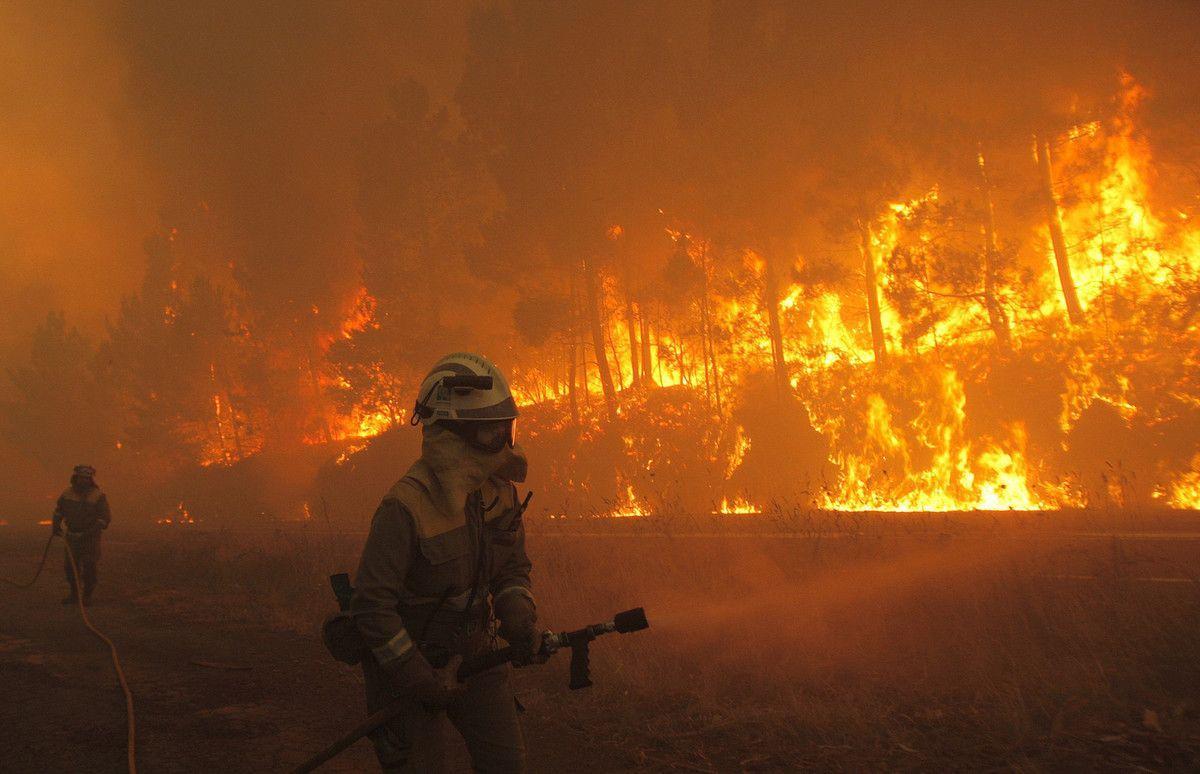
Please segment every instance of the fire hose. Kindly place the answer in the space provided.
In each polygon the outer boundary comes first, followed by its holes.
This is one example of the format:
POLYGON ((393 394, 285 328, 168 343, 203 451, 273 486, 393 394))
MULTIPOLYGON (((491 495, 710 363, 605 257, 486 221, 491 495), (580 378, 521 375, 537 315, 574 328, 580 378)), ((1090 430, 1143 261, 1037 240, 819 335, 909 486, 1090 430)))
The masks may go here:
MULTIPOLYGON (((69 541, 64 539, 66 553, 72 572, 77 592, 75 596, 78 610, 87 629, 108 646, 111 658, 126 705, 127 739, 127 767, 129 774, 136 774, 136 725, 132 694, 122 667, 117 649, 113 641, 90 621, 83 603, 82 594, 78 593, 82 586, 77 562, 69 541)), ((23 584, 0 578, 7 585, 20 589, 28 589, 37 581, 45 565, 50 547, 56 535, 52 533, 46 544, 37 570, 30 581, 23 584)))
POLYGON ((18 589, 27 589, 32 587, 36 582, 40 576, 45 566, 49 551, 54 538, 56 534, 52 533, 47 541, 37 569, 31 580, 25 583, 20 583, 9 580, 5 578, 0 578, 0 582, 18 589))
MULTIPOLYGON (((510 646, 461 662, 453 676, 460 684, 481 672, 509 663, 517 667, 543 663, 558 650, 568 649, 572 650, 570 690, 591 687, 588 652, 591 641, 602 635, 613 633, 623 634, 643 630, 649 627, 643 608, 636 608, 617 614, 612 621, 591 625, 571 632, 544 632, 537 654, 529 656, 510 646)), ((412 707, 412 697, 400 696, 370 715, 353 729, 322 751, 293 770, 293 774, 306 774, 315 770, 376 729, 412 707)))

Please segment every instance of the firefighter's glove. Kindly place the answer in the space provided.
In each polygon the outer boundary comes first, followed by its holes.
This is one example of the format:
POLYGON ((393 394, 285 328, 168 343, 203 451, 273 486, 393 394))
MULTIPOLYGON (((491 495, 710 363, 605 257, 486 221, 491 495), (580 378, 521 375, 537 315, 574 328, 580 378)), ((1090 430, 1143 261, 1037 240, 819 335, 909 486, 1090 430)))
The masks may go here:
POLYGON ((62 537, 64 534, 61 524, 56 524, 52 526, 52 536, 62 537))
POLYGON ((495 602, 495 613, 500 623, 499 634, 518 651, 532 655, 540 649, 540 637, 536 627, 537 617, 535 605, 531 597, 524 593, 512 592, 500 595, 495 602))
POLYGON ((455 685, 450 685, 441 679, 422 654, 415 650, 399 663, 388 664, 388 671, 391 675, 394 686, 399 693, 410 696, 431 712, 445 710, 452 707, 461 699, 465 692, 465 688, 455 685))

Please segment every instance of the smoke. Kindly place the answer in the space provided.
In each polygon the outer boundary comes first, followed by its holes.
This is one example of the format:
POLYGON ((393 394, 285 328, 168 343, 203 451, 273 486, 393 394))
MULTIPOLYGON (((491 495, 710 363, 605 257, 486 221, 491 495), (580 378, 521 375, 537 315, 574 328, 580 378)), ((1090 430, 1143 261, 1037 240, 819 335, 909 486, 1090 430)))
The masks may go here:
POLYGON ((465 7, 441 3, 409 3, 354 7, 327 3, 148 3, 70 4, 6 4, 0 13, 0 160, 6 176, 0 210, 0 352, 12 346, 53 308, 64 308, 71 323, 95 329, 139 283, 145 266, 142 243, 154 229, 208 227, 209 262, 234 265, 256 304, 275 321, 291 309, 341 302, 357 280, 354 244, 354 199, 362 140, 387 112, 389 90, 405 78, 417 78, 442 102, 446 101, 463 63, 465 7))
MULTIPOLYGON (((760 151, 783 136, 806 140, 808 159, 859 153, 862 136, 897 111, 932 104, 977 119, 986 104, 987 121, 1041 110, 1065 94, 1110 94, 1114 67, 1135 68, 1139 77, 1170 86, 1167 105, 1194 105, 1196 17, 1184 3, 1018 4, 985 9, 953 2, 912 6, 879 2, 800 7, 768 3, 629 5, 581 4, 550 14, 513 4, 511 38, 480 27, 509 11, 475 10, 475 50, 468 56, 467 19, 477 5, 412 2, 366 6, 314 3, 15 4, 0 9, 3 62, 0 72, 0 156, 8 182, 0 198, 0 352, 9 347, 51 307, 66 307, 70 320, 92 328, 137 286, 144 264, 140 243, 152 229, 190 225, 201 211, 218 233, 210 261, 234 265, 263 312, 287 322, 296 308, 340 303, 356 282, 354 199, 362 144, 387 113, 389 90, 408 77, 423 82, 439 105, 489 86, 486 77, 460 83, 469 63, 494 68, 498 46, 518 70, 498 69, 493 109, 512 118, 501 138, 512 163, 575 157, 591 195, 613 210, 630 200, 648 209, 655 189, 626 164, 662 156, 673 122, 650 109, 654 100, 712 128, 705 165, 731 192, 772 191, 734 147, 773 164, 779 155, 760 151), (600 143, 593 161, 608 164, 601 179, 587 156, 575 156, 574 138, 600 143), (659 142, 631 138, 640 127, 660 133, 659 142), (560 125, 522 123, 557 116, 560 125)), ((549 214, 559 190, 549 179, 523 209, 549 214)), ((562 174, 549 163, 530 166, 536 174, 562 174)))
POLYGON ((154 221, 158 187, 142 156, 129 141, 120 115, 127 60, 101 24, 95 11, 79 4, 5 4, 0 10, 0 163, 4 170, 5 185, 0 188, 0 354, 8 354, 52 308, 70 307, 73 319, 89 327, 114 308, 120 296, 136 285, 140 272, 139 246, 154 221))
MULTIPOLYGON (((144 411, 173 433, 194 426, 192 443, 218 447, 226 461, 253 455, 267 437, 333 438, 328 423, 339 382, 316 361, 341 357, 341 373, 387 374, 381 400, 394 411, 406 377, 445 348, 479 347, 550 395, 581 364, 585 382, 597 348, 583 321, 584 259, 593 285, 625 306, 607 317, 686 306, 688 297, 663 268, 678 249, 666 232, 690 233, 731 253, 752 248, 774 267, 785 290, 796 279, 790 259, 802 254, 810 276, 824 259, 848 277, 860 260, 852 224, 939 182, 975 193, 975 144, 985 143, 996 179, 998 229, 1015 252, 1027 247, 1039 210, 1030 200, 1028 141, 1034 131, 1062 132, 1106 112, 1124 69, 1156 95, 1144 117, 1157 142, 1193 147, 1200 82, 1193 65, 1200 20, 1189 5, 1168 2, 1011 4, 843 2, 838 3, 711 2, 457 3, 132 3, 7 5, 0 11, 0 153, 7 184, 0 193, 0 356, 15 360, 48 310, 60 309, 94 341, 104 340, 121 298, 142 288, 148 236, 160 247, 156 299, 133 317, 143 321, 188 312, 177 304, 197 277, 236 291, 236 326, 216 318, 193 359, 187 417, 171 415, 159 384, 124 385, 127 411, 144 411), (342 324, 365 282, 377 319, 361 318, 354 342, 342 324), (520 299, 546 330, 513 331, 510 309, 520 299), (253 337, 235 358, 221 342, 253 337)), ((752 306, 761 302, 726 254, 728 286, 708 289, 752 306)), ((146 366, 148 347, 135 324, 123 343, 125 359, 146 366)), ((161 359, 142 371, 169 372, 182 347, 162 330, 161 359)), ((338 411, 383 416, 356 384, 338 411)), ((134 450, 125 416, 107 447, 134 450)), ((864 329, 862 311, 847 304, 848 321, 864 329)), ((1045 261, 1037 250, 1023 249, 1023 261, 1045 261)), ((758 442, 751 461, 773 448, 758 442)), ((672 333, 655 318, 655 335, 672 333)))

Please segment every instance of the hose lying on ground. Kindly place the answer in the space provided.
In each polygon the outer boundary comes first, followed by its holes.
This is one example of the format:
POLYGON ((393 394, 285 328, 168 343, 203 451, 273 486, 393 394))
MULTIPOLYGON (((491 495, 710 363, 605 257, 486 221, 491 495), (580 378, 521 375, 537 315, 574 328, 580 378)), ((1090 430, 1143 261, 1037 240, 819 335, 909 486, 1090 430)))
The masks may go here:
POLYGON ((22 589, 26 589, 31 588, 40 576, 45 566, 49 550, 55 536, 52 532, 50 536, 47 540, 40 562, 36 571, 31 580, 25 583, 19 583, 4 578, 0 578, 0 582, 15 588, 22 589))
MULTIPOLYGON (((85 626, 108 646, 110 654, 125 701, 127 726, 127 766, 129 774, 136 774, 135 719, 133 700, 124 671, 121 665, 117 648, 109 637, 93 625, 88 617, 80 592, 82 585, 77 563, 69 541, 63 540, 74 579, 75 596, 77 605, 85 626)), ((37 570, 31 580, 26 583, 18 583, 0 577, 0 582, 19 589, 28 589, 38 580, 45 565, 50 547, 56 535, 52 533, 46 544, 37 570)))
POLYGON ((77 606, 86 627, 109 647, 111 657, 126 704, 127 734, 127 765, 129 774, 136 774, 135 721, 133 698, 120 662, 118 651, 111 639, 91 623, 83 603, 82 586, 77 563, 69 541, 63 540, 75 582, 77 606))

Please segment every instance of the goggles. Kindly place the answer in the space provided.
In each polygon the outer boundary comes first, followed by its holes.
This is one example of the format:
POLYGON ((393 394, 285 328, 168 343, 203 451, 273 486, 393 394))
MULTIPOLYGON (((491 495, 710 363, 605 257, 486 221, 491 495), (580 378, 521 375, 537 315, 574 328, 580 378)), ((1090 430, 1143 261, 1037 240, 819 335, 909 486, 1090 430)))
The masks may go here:
POLYGON ((486 453, 495 454, 503 450, 505 446, 511 447, 515 446, 516 431, 514 419, 493 421, 456 421, 450 422, 444 421, 439 423, 465 440, 469 445, 486 453))

